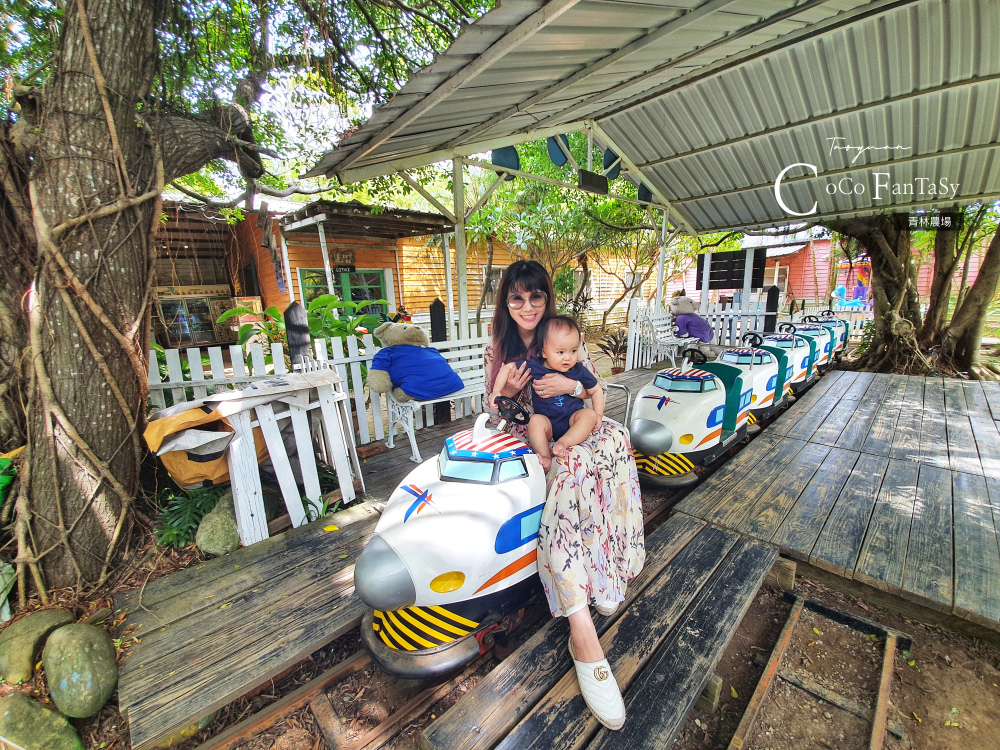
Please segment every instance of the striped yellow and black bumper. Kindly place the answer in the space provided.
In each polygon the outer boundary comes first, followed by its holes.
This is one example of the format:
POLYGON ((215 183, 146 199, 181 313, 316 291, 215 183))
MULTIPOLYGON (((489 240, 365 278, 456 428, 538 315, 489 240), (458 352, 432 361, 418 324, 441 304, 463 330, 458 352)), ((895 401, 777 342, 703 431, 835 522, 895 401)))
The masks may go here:
POLYGON ((755 416, 752 411, 751 411, 748 416, 748 424, 756 424, 758 420, 755 416))
POLYGON ((373 629, 386 646, 394 650, 416 651, 433 648, 455 641, 468 635, 478 628, 479 624, 439 606, 415 606, 389 611, 374 611, 373 629))
POLYGON ((637 451, 634 451, 637 469, 642 472, 655 475, 668 476, 678 476, 686 474, 694 470, 695 466, 689 459, 682 454, 667 453, 654 456, 646 456, 637 451))

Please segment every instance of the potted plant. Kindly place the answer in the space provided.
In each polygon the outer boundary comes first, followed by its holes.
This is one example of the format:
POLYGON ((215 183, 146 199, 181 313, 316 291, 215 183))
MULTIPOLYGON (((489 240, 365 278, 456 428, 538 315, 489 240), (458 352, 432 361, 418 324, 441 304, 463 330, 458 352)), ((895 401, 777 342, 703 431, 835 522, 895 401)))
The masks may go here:
POLYGON ((628 336, 626 331, 622 330, 618 330, 603 336, 597 344, 598 348, 611 359, 612 363, 611 374, 614 375, 623 372, 628 349, 628 336))

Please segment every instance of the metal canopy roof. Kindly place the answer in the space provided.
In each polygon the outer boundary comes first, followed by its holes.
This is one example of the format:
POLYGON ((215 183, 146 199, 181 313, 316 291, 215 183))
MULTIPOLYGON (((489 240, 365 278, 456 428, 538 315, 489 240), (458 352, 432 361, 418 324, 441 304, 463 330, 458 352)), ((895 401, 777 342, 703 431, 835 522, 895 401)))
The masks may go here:
POLYGON ((333 234, 391 239, 437 234, 454 231, 454 225, 445 217, 438 214, 392 209, 374 209, 357 201, 339 202, 319 200, 305 206, 302 210, 285 215, 279 222, 285 233, 301 230, 322 222, 333 234))
POLYGON ((612 0, 507 0, 469 26, 451 46, 417 74, 361 127, 324 156, 308 175, 338 176, 345 183, 592 126, 597 142, 620 153, 633 181, 645 181, 658 201, 672 203, 671 218, 698 231, 786 223, 793 218, 775 199, 775 179, 795 162, 816 166, 818 177, 802 165, 785 172, 780 193, 787 208, 802 214, 817 204, 810 220, 885 210, 954 205, 998 196, 1000 186, 1000 5, 994 0, 612 0), (832 137, 839 146, 901 147, 860 152, 830 149, 832 137), (911 193, 892 196, 893 184, 911 193))

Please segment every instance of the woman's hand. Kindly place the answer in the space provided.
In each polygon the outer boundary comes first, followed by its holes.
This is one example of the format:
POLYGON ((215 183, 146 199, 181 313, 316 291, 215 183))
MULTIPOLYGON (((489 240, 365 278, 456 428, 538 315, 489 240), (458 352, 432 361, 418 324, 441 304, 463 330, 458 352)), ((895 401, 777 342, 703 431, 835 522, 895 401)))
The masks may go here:
POLYGON ((577 386, 578 381, 558 373, 549 373, 542 378, 534 381, 534 389, 541 396, 547 398, 562 395, 568 395, 573 393, 577 386))
POLYGON ((517 366, 512 367, 506 382, 500 392, 500 394, 509 398, 513 398, 518 395, 531 380, 531 374, 526 361, 517 366))

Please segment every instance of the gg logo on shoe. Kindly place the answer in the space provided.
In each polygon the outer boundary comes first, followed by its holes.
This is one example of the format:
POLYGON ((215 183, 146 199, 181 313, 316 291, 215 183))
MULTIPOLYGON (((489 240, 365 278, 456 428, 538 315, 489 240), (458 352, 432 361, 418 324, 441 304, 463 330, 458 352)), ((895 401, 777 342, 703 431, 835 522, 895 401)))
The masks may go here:
POLYGON ((604 681, 608 679, 609 675, 609 671, 602 666, 594 669, 594 674, 595 678, 599 681, 604 681))

